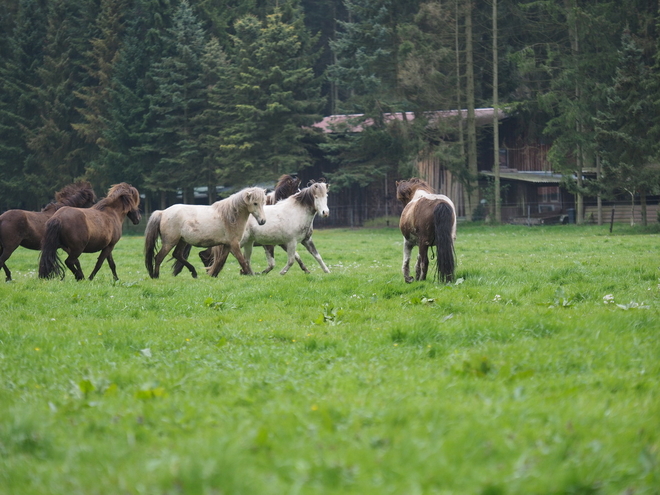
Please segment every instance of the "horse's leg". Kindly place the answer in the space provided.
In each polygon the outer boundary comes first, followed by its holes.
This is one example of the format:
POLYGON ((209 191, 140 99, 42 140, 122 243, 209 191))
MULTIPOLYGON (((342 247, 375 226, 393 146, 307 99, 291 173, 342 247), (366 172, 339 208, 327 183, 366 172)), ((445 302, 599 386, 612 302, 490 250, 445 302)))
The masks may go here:
POLYGON ((288 258, 286 266, 280 271, 280 275, 285 275, 293 264, 295 260, 296 250, 296 244, 295 240, 291 240, 286 246, 287 254, 288 258))
POLYGON ((104 261, 107 260, 115 281, 119 279, 118 278, 116 272, 116 267, 113 259, 111 254, 114 247, 114 245, 110 245, 105 247, 100 253, 94 268, 89 277, 89 281, 93 280, 95 276, 102 266, 104 261))
MULTIPOLYGON (((232 253, 239 263, 241 267, 241 274, 246 275, 254 275, 240 248, 239 242, 236 241, 229 244, 229 248, 231 253, 232 253)), ((247 242, 245 247, 247 250, 247 242)))
POLYGON ((315 246, 313 241, 311 237, 302 241, 303 246, 305 246, 309 253, 314 257, 321 267, 325 273, 329 273, 330 271, 322 259, 315 246))
POLYGON ((243 257, 248 268, 247 272, 243 267, 241 270, 241 274, 245 275, 246 274, 252 274, 251 263, 251 256, 253 248, 253 242, 247 242, 243 247, 243 257))
POLYGON ((5 241, 0 248, 0 265, 4 270, 6 277, 6 282, 12 281, 11 272, 7 266, 6 262, 19 245, 19 243, 8 243, 5 241))
MULTIPOLYGON (((310 272, 307 268, 302 259, 296 251, 294 255, 295 260, 303 271, 306 273, 310 273, 310 272)), ((287 252, 287 246, 283 244, 279 246, 286 252, 287 252)))
POLYGON ((223 268, 225 264, 230 251, 228 246, 224 245, 219 245, 212 248, 213 253, 212 254, 213 261, 207 269, 209 276, 216 277, 223 268))
POLYGON ((428 251, 429 247, 427 243, 420 240, 419 249, 419 253, 417 262, 416 267, 416 280, 421 281, 425 280, 426 278, 429 262, 428 255, 428 251))
POLYGON ((154 259, 154 269, 152 278, 159 278, 159 272, 160 266, 167 255, 173 247, 173 245, 163 243, 160 250, 156 255, 154 259))
POLYGON ((402 270, 405 282, 410 283, 414 280, 410 275, 410 261, 412 249, 415 244, 411 242, 404 238, 403 261, 402 270))
POLYGON ((66 266, 71 270, 75 277, 77 281, 83 280, 85 278, 83 273, 81 267, 80 263, 78 259, 82 252, 78 252, 70 251, 65 261, 66 266))
POLYGON ((266 274, 270 272, 274 267, 275 266, 274 251, 274 246, 263 246, 266 255, 268 266, 265 270, 262 271, 262 274, 266 274))
POLYGON ((174 250, 172 254, 173 258, 175 259, 188 269, 191 273, 193 278, 197 278, 197 274, 196 270, 192 264, 187 261, 186 257, 186 253, 188 244, 182 238, 178 243, 174 250))

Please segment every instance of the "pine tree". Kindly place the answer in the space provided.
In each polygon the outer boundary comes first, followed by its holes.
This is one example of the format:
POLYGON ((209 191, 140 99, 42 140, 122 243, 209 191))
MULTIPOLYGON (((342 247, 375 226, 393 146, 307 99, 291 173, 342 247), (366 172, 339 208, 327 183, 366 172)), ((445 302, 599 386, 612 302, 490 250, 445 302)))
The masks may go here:
POLYGON ((82 139, 90 145, 91 150, 85 166, 86 176, 102 190, 107 189, 113 181, 110 177, 111 173, 105 165, 103 149, 108 146, 105 140, 110 119, 111 89, 113 70, 121 44, 121 36, 123 29, 123 13, 126 7, 126 0, 101 0, 101 11, 95 23, 95 29, 99 34, 91 40, 91 49, 85 55, 89 62, 84 67, 88 76, 87 84, 74 93, 83 103, 78 109, 84 121, 72 125, 82 139))
POLYGON ((175 191, 179 188, 189 189, 196 185, 197 177, 197 168, 202 161, 201 146, 202 133, 196 119, 204 109, 206 104, 206 89, 203 83, 201 59, 205 48, 204 33, 187 0, 183 0, 173 18, 173 26, 168 31, 171 49, 171 55, 164 57, 152 67, 150 74, 155 84, 154 94, 150 96, 150 113, 154 123, 151 146, 160 156, 157 166, 149 175, 147 185, 151 190, 175 191))
POLYGON ((642 223, 646 226, 646 193, 658 187, 657 172, 650 165, 655 157, 656 137, 649 130, 648 122, 652 121, 657 115, 653 94, 649 92, 650 72, 644 61, 643 52, 629 32, 624 32, 618 66, 611 86, 606 89, 607 109, 599 114, 598 141, 603 159, 603 181, 610 190, 626 190, 631 196, 633 201, 638 192, 642 198, 642 223))
POLYGON ((86 2, 70 2, 66 0, 55 0, 49 4, 43 64, 37 71, 39 78, 38 85, 36 89, 40 111, 40 122, 34 127, 27 129, 27 144, 31 154, 26 161, 26 176, 30 182, 33 193, 51 195, 52 191, 83 176, 87 153, 84 142, 72 128, 72 124, 80 122, 80 114, 75 110, 81 103, 74 94, 85 83, 86 74, 82 67, 87 39, 91 4, 86 2))
POLYGON ((11 18, 5 13, 8 18, 3 23, 8 29, 3 32, 3 54, 0 66, 0 194, 3 199, 3 206, 36 209, 51 196, 52 191, 34 190, 26 177, 24 167, 29 154, 26 135, 24 129, 36 128, 39 124, 39 103, 36 89, 39 85, 38 68, 43 65, 43 41, 46 30, 46 13, 37 0, 20 0, 17 12, 11 18), (32 194, 26 195, 29 190, 32 194))
POLYGON ((316 54, 313 48, 313 39, 305 28, 300 8, 295 3, 273 11, 263 23, 253 16, 244 17, 235 24, 234 50, 236 70, 233 112, 235 116, 221 133, 221 149, 232 161, 234 168, 223 171, 223 178, 230 182, 240 180, 271 180, 283 173, 294 172, 312 163, 305 141, 311 133, 309 126, 319 119, 318 113, 324 104, 320 94, 320 82, 311 69, 316 54))

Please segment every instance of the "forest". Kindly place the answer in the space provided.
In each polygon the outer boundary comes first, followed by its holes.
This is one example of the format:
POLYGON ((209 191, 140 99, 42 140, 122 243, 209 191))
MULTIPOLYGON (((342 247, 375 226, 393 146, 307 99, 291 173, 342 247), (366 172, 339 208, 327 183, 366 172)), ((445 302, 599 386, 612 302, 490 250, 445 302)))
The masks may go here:
POLYGON ((217 186, 240 186, 272 181, 282 174, 318 167, 338 190, 411 173, 411 163, 420 152, 431 149, 471 192, 476 188, 476 139, 473 121, 430 120, 429 111, 494 107, 519 116, 527 136, 552 143, 549 156, 554 169, 568 177, 566 187, 579 194, 610 194, 623 190, 642 196, 659 193, 657 158, 660 152, 660 41, 657 34, 660 17, 657 0, 491 0, 483 3, 466 0, 34 0, 0 0, 0 210, 15 208, 38 209, 52 198, 53 191, 77 179, 89 179, 101 195, 112 184, 126 180, 141 190, 148 207, 165 207, 179 191, 183 202, 192 202, 194 187, 208 187, 208 202, 216 201, 217 186), (361 132, 321 133, 311 125, 332 114, 358 114, 371 123, 361 132), (582 180, 581 169, 598 167, 597 180, 582 180), (384 117, 393 112, 411 112, 415 119, 390 120, 384 117))

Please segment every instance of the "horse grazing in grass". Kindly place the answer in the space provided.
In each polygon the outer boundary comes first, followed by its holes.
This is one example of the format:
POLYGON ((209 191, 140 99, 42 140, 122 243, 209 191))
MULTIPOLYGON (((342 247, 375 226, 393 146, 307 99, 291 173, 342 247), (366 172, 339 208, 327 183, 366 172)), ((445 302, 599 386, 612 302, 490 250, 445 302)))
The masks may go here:
MULTIPOLYGON (((273 191, 266 195, 266 205, 273 205, 283 199, 285 199, 298 192, 301 180, 296 175, 284 174, 279 178, 273 191)), ((213 261, 212 247, 199 252, 199 256, 205 267, 210 267, 213 261)), ((184 265, 176 260, 173 267, 173 274, 176 275, 181 271, 184 265)), ((274 246, 264 246, 267 255, 274 256, 274 246)), ((188 245, 183 255, 187 260, 192 246, 188 245)))
POLYGON ((403 264, 402 270, 405 281, 409 283, 413 281, 413 277, 409 273, 409 266, 412 248, 418 246, 419 252, 415 268, 415 280, 425 280, 429 263, 428 252, 429 246, 435 246, 437 261, 436 265, 438 278, 443 282, 450 282, 453 278, 455 267, 455 260, 454 243, 456 236, 456 216, 453 202, 446 196, 434 193, 427 183, 416 177, 409 180, 397 182, 397 199, 403 203, 404 208, 400 218, 400 230, 404 237, 403 264))
MULTIPOLYGON (((268 221, 265 226, 257 224, 250 218, 239 245, 244 248, 244 253, 250 274, 251 272, 250 263, 252 248, 255 244, 266 246, 281 245, 287 252, 288 260, 286 265, 280 272, 283 276, 297 259, 303 271, 309 273, 296 251, 297 244, 302 243, 317 261, 325 273, 329 271, 311 240, 312 223, 317 213, 322 216, 326 217, 330 214, 327 204, 328 184, 321 182, 313 184, 290 197, 264 208, 268 221)), ((215 246, 213 250, 213 263, 208 269, 209 273, 216 276, 224 266, 228 254, 225 246, 215 246)), ((268 267, 263 273, 268 273, 275 266, 274 259, 267 249, 268 267)))
POLYGON ((47 221, 60 207, 67 206, 85 208, 91 207, 97 198, 90 183, 85 181, 80 181, 66 186, 55 194, 55 201, 48 204, 39 212, 35 212, 15 209, 7 211, 0 216, 0 265, 4 270, 8 282, 12 280, 11 273, 6 263, 13 252, 20 246, 33 250, 39 250, 45 233, 45 226, 47 221))
POLYGON ((173 258, 190 270, 193 278, 197 278, 197 272, 184 256, 188 245, 208 247, 224 244, 238 260, 244 272, 252 274, 238 246, 250 214, 254 217, 259 225, 263 225, 266 221, 264 214, 264 206, 266 199, 265 191, 260 188, 246 188, 225 199, 216 202, 211 205, 198 205, 176 204, 164 210, 157 210, 152 213, 145 231, 145 265, 151 278, 158 278, 160 266, 169 252, 174 248, 173 258), (161 241, 161 248, 156 255, 156 247, 159 236, 161 241))
POLYGON ((46 232, 42 244, 39 268, 39 278, 52 278, 58 275, 62 280, 65 275, 65 269, 57 254, 58 247, 63 249, 69 254, 64 263, 75 275, 76 280, 85 279, 79 261, 79 256, 83 253, 101 252, 88 280, 92 280, 107 258, 114 280, 118 280, 115 263, 112 256, 114 247, 121 237, 123 220, 127 217, 135 224, 139 223, 141 217, 139 209, 140 197, 137 189, 126 182, 111 186, 106 197, 88 209, 61 207, 46 223, 46 232))

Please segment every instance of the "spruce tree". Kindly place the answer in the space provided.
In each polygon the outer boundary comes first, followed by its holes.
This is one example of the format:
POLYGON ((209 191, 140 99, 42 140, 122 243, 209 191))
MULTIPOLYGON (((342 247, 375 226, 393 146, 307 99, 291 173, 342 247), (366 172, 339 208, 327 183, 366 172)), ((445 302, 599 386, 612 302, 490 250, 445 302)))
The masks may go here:
POLYGON ((149 174, 147 185, 151 190, 168 191, 175 191, 180 188, 189 189, 197 184, 198 168, 202 159, 201 145, 202 133, 197 118, 205 108, 207 99, 205 87, 203 83, 201 61, 205 47, 204 33, 187 0, 183 0, 173 18, 173 26, 168 31, 171 54, 163 58, 152 66, 150 75, 155 85, 155 91, 150 97, 150 113, 154 123, 151 134, 152 138, 150 145, 153 151, 159 154, 158 164, 149 174))
POLYGON ((235 23, 234 47, 236 71, 232 112, 235 116, 220 134, 221 149, 233 163, 233 168, 224 170, 223 178, 231 183, 240 180, 271 180, 283 173, 295 172, 311 164, 311 158, 306 143, 312 133, 308 127, 320 118, 318 114, 323 105, 323 100, 320 96, 320 81, 315 76, 311 67, 317 54, 314 50, 313 39, 305 28, 302 13, 298 5, 294 3, 276 10, 263 22, 252 16, 244 17, 235 23))

